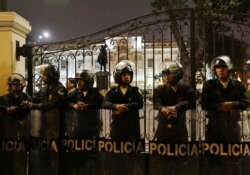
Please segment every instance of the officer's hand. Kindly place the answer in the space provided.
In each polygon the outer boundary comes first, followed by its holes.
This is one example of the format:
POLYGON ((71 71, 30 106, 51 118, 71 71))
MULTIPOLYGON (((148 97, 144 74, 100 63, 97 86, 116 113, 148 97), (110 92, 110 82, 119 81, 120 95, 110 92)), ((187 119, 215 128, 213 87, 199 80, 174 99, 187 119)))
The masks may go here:
POLYGON ((176 107, 174 106, 165 106, 167 107, 163 107, 161 110, 161 111, 164 115, 165 116, 169 118, 170 117, 177 117, 176 107))
POLYGON ((233 109, 233 103, 231 102, 223 102, 220 104, 219 111, 228 112, 232 111, 233 109))
POLYGON ((164 116, 168 117, 170 115, 171 111, 168 107, 164 107, 161 109, 161 113, 162 112, 164 116))
POLYGON ((87 110, 87 104, 86 104, 83 102, 81 102, 80 105, 80 109, 81 111, 86 110, 87 110))
POLYGON ((120 113, 124 113, 129 111, 128 107, 124 104, 118 104, 117 103, 116 108, 120 113))
POLYGON ((27 101, 23 101, 21 104, 22 107, 26 108, 30 108, 31 104, 31 102, 30 102, 26 100, 27 101))
POLYGON ((78 111, 82 111, 87 109, 87 104, 86 104, 83 102, 77 102, 77 103, 73 105, 73 108, 78 111))
POLYGON ((78 104, 74 104, 73 107, 75 110, 80 111, 82 107, 80 106, 82 106, 81 103, 76 103, 78 104))
POLYGON ((7 113, 10 114, 15 112, 16 108, 15 106, 10 106, 12 107, 7 107, 7 113))

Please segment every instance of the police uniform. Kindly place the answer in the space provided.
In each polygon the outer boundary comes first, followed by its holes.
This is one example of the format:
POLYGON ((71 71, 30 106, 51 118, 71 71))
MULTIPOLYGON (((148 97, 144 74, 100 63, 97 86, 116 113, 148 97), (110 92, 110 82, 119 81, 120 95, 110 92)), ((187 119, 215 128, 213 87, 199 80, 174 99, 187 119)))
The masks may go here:
MULTIPOLYGON (((232 65, 230 57, 224 55, 215 58, 212 63, 213 68, 217 77, 213 79, 208 80, 204 83, 202 92, 201 101, 202 109, 206 110, 206 116, 208 119, 208 123, 206 127, 206 141, 210 143, 224 143, 233 142, 233 143, 241 141, 240 131, 240 127, 238 123, 240 119, 240 111, 246 109, 248 105, 247 98, 245 95, 246 90, 244 86, 240 81, 231 79, 230 76, 233 70, 233 65, 232 65), (225 102, 230 102, 232 105, 232 109, 230 106, 230 110, 221 110, 221 104, 225 102), (221 82, 220 83, 220 79, 225 80, 226 84, 221 82), (226 70, 229 74, 225 74, 226 70), (219 73, 223 71, 223 74, 219 73), (218 71, 216 68, 219 67, 218 71)), ((232 175, 240 175, 240 157, 228 157, 208 155, 207 157, 208 163, 208 170, 205 172, 210 175, 219 175, 223 174, 232 175)))
POLYGON ((128 86, 127 91, 123 96, 123 94, 120 89, 118 85, 117 87, 112 87, 107 93, 104 99, 103 108, 110 109, 112 109, 112 115, 111 134, 111 138, 115 140, 136 140, 140 139, 140 132, 139 113, 139 109, 143 108, 143 103, 142 96, 138 88, 136 87, 128 86), (117 114, 115 107, 118 104, 126 104, 129 110, 128 112, 121 114, 117 114))
MULTIPOLYGON (((54 81, 50 80, 49 84, 44 85, 36 96, 34 97, 33 102, 30 107, 33 109, 37 109, 37 112, 35 114, 40 120, 40 126, 38 129, 38 136, 46 141, 49 141, 49 139, 55 139, 60 141, 61 132, 62 126, 62 120, 64 117, 64 111, 66 104, 67 91, 61 82, 60 83, 56 77, 54 81)), ((54 152, 55 150, 50 150, 50 145, 47 151, 32 149, 31 152, 31 174, 43 175, 44 174, 53 175, 60 174, 60 170, 61 170, 59 166, 61 162, 60 155, 59 157, 59 152, 54 152)), ((57 149, 60 149, 60 143, 58 141, 59 145, 57 145, 57 149)))
POLYGON ((23 102, 32 100, 28 94, 21 92, 15 93, 10 90, 9 93, 0 97, 0 106, 3 108, 0 112, 0 119, 1 125, 0 132, 0 139, 7 139, 1 143, 2 149, 0 153, 0 174, 17 175, 22 175, 26 173, 26 168, 28 163, 27 160, 27 147, 26 143, 19 153, 18 150, 14 150, 11 153, 8 149, 16 148, 12 142, 21 141, 23 146, 25 142, 28 143, 29 133, 29 119, 30 109, 26 108, 23 104, 23 102), (7 108, 15 106, 15 110, 11 112, 7 112, 7 108), (3 146, 5 142, 6 146, 3 146))
POLYGON ((248 105, 247 100, 245 93, 246 90, 243 84, 237 80, 230 79, 226 88, 224 88, 218 79, 213 79, 205 82, 203 88, 201 100, 202 108, 207 111, 206 117, 209 119, 206 132, 206 140, 210 142, 218 142, 223 141, 227 142, 234 141, 236 142, 241 141, 240 134, 240 128, 238 122, 240 119, 240 110, 246 109, 248 105), (232 101, 234 110, 231 112, 218 111, 220 104, 225 101, 232 101))
POLYGON ((7 113, 7 111, 3 109, 3 112, 1 116, 3 120, 3 126, 1 134, 0 132, 0 137, 8 139, 27 139, 28 137, 28 119, 30 111, 30 109, 26 108, 22 105, 23 101, 30 101, 31 97, 27 94, 25 93, 21 93, 17 96, 12 92, 1 97, 0 98, 0 105, 4 106, 6 108, 11 106, 15 106, 16 107, 15 112, 11 113, 7 113))
MULTIPOLYGON (((188 133, 186 125, 186 111, 190 109, 194 109, 196 104, 195 95, 194 90, 188 85, 181 83, 180 81, 183 77, 184 74, 183 69, 181 64, 175 61, 170 61, 163 63, 164 69, 162 70, 163 80, 165 80, 164 84, 160 85, 154 89, 154 109, 159 111, 157 115, 158 124, 156 132, 155 137, 158 142, 172 143, 187 142, 188 140, 188 133), (165 111, 170 111, 169 113, 165 111)), ((168 157, 156 156, 151 157, 154 159, 153 164, 156 168, 155 169, 157 174, 162 175, 167 174, 176 174, 180 175, 184 173, 188 173, 188 163, 186 157, 178 157, 178 159, 168 157)))
POLYGON ((73 109, 73 105, 79 102, 83 102, 87 105, 87 109, 86 110, 78 111, 72 111, 73 123, 71 123, 71 128, 68 132, 68 136, 72 137, 83 138, 89 138, 98 137, 102 127, 102 122, 100 118, 100 112, 99 110, 101 107, 103 96, 102 96, 97 88, 89 88, 85 97, 84 92, 79 89, 78 89, 74 92, 73 93, 69 99, 69 106, 73 109))
POLYGON ((54 138, 59 137, 60 121, 63 117, 64 113, 63 111, 65 107, 66 103, 67 92, 66 89, 61 82, 57 82, 51 86, 51 88, 47 85, 46 85, 40 90, 39 94, 35 97, 33 101, 34 103, 31 107, 39 110, 41 114, 41 120, 40 137, 47 138, 54 138))
POLYGON ((178 142, 183 141, 187 141, 188 135, 187 129, 186 126, 186 110, 190 109, 195 108, 195 94, 193 90, 190 86, 180 83, 177 84, 177 89, 176 91, 168 84, 159 85, 154 91, 154 109, 159 110, 159 112, 157 116, 158 122, 158 128, 156 134, 157 141, 178 142), (164 106, 176 106, 177 113, 177 117, 171 116, 168 117, 163 115, 160 111, 164 106))

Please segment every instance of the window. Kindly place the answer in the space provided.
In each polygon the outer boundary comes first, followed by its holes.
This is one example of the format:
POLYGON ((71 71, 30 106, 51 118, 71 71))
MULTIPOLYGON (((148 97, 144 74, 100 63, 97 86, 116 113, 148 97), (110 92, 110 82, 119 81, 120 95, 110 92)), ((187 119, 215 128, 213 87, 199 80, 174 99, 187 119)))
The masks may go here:
POLYGON ((66 69, 67 67, 67 65, 66 60, 62 60, 61 63, 61 69, 66 69))
POLYGON ((153 68, 153 62, 154 64, 153 59, 154 58, 150 58, 149 60, 148 58, 148 68, 153 68))

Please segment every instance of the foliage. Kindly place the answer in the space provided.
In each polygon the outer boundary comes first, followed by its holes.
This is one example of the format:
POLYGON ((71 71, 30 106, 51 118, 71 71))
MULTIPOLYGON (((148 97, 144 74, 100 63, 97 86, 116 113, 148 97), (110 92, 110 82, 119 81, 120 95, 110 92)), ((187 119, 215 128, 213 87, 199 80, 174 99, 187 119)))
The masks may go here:
POLYGON ((170 9, 176 9, 183 8, 187 7, 186 2, 187 4, 187 0, 177 0, 179 1, 173 0, 155 0, 155 1, 151 3, 151 5, 155 11, 162 11, 170 9))
POLYGON ((176 9, 181 8, 190 7, 194 4, 195 7, 200 8, 208 8, 222 10, 226 10, 245 13, 250 13, 250 9, 249 11, 250 5, 250 1, 248 0, 177 0, 179 1, 173 0, 154 0, 151 4, 151 5, 155 11, 161 11, 171 9, 176 9))
POLYGON ((207 8, 222 10, 227 10, 232 11, 245 13, 249 13, 250 1, 248 0, 194 0, 194 3, 198 6, 196 7, 207 8))
MULTIPOLYGON (((196 67, 198 68, 202 67, 204 61, 206 63, 210 63, 212 59, 216 56, 220 55, 225 54, 229 55, 233 60, 232 60, 235 66, 235 70, 242 70, 243 65, 244 63, 245 53, 248 46, 248 43, 240 40, 229 35, 223 35, 231 30, 231 26, 226 25, 220 22, 220 17, 217 12, 231 11, 244 13, 245 14, 250 14, 250 0, 182 0, 178 1, 174 0, 154 0, 151 5, 155 11, 159 11, 180 8, 193 7, 197 8, 211 9, 210 15, 206 14, 206 16, 201 13, 196 20, 198 24, 196 30, 196 47, 196 67), (214 33, 214 32, 216 26, 218 26, 222 29, 214 33), (205 39, 206 42, 204 42, 204 37, 205 39), (205 28, 202 27, 205 25, 205 28)), ((243 18, 241 15, 232 15, 235 13, 230 13, 227 15, 229 18, 229 20, 240 21, 245 21, 250 19, 243 18)))

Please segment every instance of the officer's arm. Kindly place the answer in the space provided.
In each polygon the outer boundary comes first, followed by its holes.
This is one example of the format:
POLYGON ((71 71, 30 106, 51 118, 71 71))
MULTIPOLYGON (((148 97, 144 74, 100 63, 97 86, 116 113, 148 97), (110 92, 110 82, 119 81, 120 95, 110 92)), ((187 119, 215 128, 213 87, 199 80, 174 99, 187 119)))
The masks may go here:
POLYGON ((185 86, 185 89, 183 89, 184 93, 183 91, 183 96, 182 100, 175 105, 176 109, 176 111, 185 111, 189 109, 194 109, 196 105, 196 101, 195 94, 194 90, 190 87, 189 86, 185 86))
POLYGON ((242 110, 244 110, 249 107, 249 100, 246 95, 246 89, 244 85, 240 82, 239 81, 235 81, 236 86, 237 85, 236 87, 237 89, 240 93, 240 98, 238 100, 232 101, 233 105, 233 109, 242 110))
POLYGON ((116 109, 116 105, 118 105, 113 102, 112 91, 110 91, 112 90, 108 91, 103 100, 102 108, 107 109, 116 109))
POLYGON ((41 110, 49 110, 55 107, 63 106, 63 105, 65 102, 67 93, 65 89, 62 87, 63 88, 59 88, 57 92, 54 95, 51 100, 52 101, 50 101, 43 103, 33 104, 33 108, 41 110))
POLYGON ((103 97, 98 90, 93 92, 95 93, 95 97, 94 101, 91 102, 86 104, 88 109, 100 109, 103 101, 103 97))
POLYGON ((211 82, 208 81, 204 83, 202 91, 201 100, 201 105, 203 110, 218 110, 220 106, 220 104, 217 98, 217 101, 213 100, 211 96, 211 90, 215 89, 214 88, 214 86, 213 88, 211 82))
POLYGON ((161 111, 161 110, 164 106, 163 107, 162 96, 160 92, 160 86, 158 86, 158 87, 154 89, 153 97, 154 101, 154 109, 157 110, 161 111))
POLYGON ((143 102, 142 95, 139 89, 140 88, 134 88, 134 91, 131 103, 126 104, 126 106, 130 109, 141 109, 143 106, 143 102))

